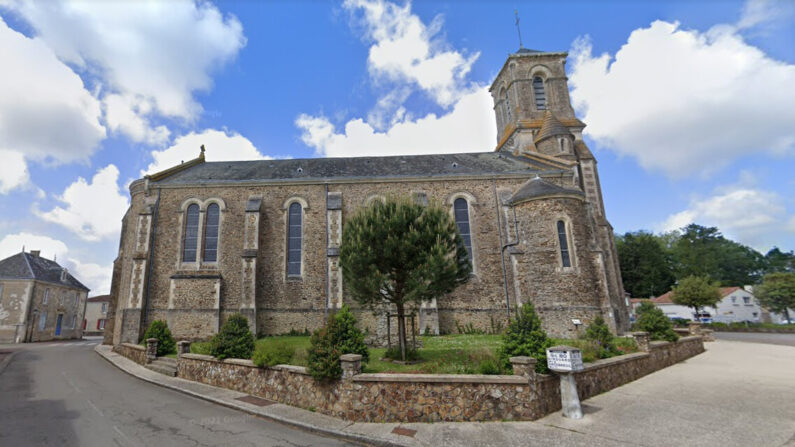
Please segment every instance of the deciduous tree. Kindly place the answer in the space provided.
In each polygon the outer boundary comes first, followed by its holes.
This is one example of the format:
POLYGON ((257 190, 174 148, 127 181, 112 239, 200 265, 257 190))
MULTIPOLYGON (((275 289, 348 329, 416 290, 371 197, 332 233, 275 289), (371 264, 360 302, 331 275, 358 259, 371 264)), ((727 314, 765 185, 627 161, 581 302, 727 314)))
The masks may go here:
POLYGON ((756 297, 762 305, 771 311, 784 314, 788 323, 791 323, 789 309, 795 309, 795 272, 779 272, 765 275, 761 285, 754 290, 756 297))
POLYGON ((697 316, 699 313, 699 309, 708 306, 715 306, 721 297, 719 289, 715 284, 710 281, 709 277, 692 275, 680 280, 679 284, 673 288, 672 301, 677 304, 693 308, 697 316))

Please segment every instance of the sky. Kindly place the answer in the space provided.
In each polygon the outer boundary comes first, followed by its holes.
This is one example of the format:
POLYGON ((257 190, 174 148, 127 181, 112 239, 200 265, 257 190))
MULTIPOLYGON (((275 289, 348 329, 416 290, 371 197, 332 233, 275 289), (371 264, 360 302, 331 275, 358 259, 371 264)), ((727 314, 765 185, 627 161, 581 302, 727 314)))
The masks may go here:
POLYGON ((121 218, 129 205, 128 185, 133 180, 197 156, 203 143, 209 161, 492 151, 496 145, 496 125, 487 89, 509 54, 519 49, 515 11, 524 47, 547 51, 566 51, 570 94, 578 115, 587 125, 583 136, 598 160, 607 215, 616 232, 674 230, 692 222, 717 227, 728 237, 763 252, 775 246, 786 251, 795 250, 795 2, 786 0, 637 2, 541 1, 432 1, 394 2, 382 0, 286 1, 35 2, 0 0, 0 207, 0 259, 25 250, 40 249, 44 257, 55 258, 97 294, 109 292, 112 263, 117 254, 121 218))

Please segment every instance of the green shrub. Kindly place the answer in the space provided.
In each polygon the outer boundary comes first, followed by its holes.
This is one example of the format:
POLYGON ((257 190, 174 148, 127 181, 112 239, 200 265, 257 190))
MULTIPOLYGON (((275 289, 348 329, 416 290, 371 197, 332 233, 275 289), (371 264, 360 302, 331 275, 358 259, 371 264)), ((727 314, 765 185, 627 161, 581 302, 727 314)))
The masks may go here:
POLYGON ((637 319, 635 325, 638 330, 648 332, 651 340, 657 340, 676 341, 679 337, 673 329, 672 324, 668 317, 664 314, 662 310, 658 308, 649 302, 643 302, 636 310, 637 319))
POLYGON ((525 303, 516 313, 516 317, 511 321, 502 337, 502 341, 499 353, 500 362, 504 370, 511 370, 509 358, 513 356, 528 356, 537 359, 535 370, 539 373, 544 373, 548 371, 546 355, 546 349, 553 345, 541 325, 541 320, 535 312, 532 303, 525 303))
POLYGON ((211 339, 210 346, 210 354, 219 359, 231 358, 246 359, 250 359, 254 349, 254 338, 249 329, 247 318, 239 314, 232 314, 221 327, 218 333, 211 339))
POLYGON ((342 373, 339 358, 342 354, 358 354, 362 356, 362 363, 366 363, 369 359, 369 353, 364 341, 364 334, 355 326, 356 318, 345 304, 341 309, 330 316, 325 326, 313 333, 310 339, 310 347, 308 351, 308 371, 316 380, 338 379, 342 373))
POLYGON ((586 329, 585 334, 585 339, 592 344, 596 353, 596 357, 602 359, 611 357, 617 354, 618 350, 614 341, 614 337, 602 316, 597 316, 589 325, 586 329))
POLYGON ((493 359, 485 359, 479 363, 477 371, 478 374, 491 375, 497 375, 503 373, 497 362, 493 359))
POLYGON ((144 343, 148 338, 154 338, 158 339, 157 355, 158 357, 177 352, 176 351, 176 342, 167 325, 166 321, 160 320, 156 320, 151 323, 149 327, 145 332, 143 338, 144 343))
POLYGON ((256 348, 252 357, 253 362, 257 367, 272 366, 282 364, 289 364, 295 353, 295 348, 281 342, 273 342, 269 343, 260 343, 256 348))
POLYGON ((470 322, 464 325, 460 325, 456 320, 456 327, 459 334, 472 335, 482 335, 486 332, 482 330, 475 327, 472 322, 470 322))

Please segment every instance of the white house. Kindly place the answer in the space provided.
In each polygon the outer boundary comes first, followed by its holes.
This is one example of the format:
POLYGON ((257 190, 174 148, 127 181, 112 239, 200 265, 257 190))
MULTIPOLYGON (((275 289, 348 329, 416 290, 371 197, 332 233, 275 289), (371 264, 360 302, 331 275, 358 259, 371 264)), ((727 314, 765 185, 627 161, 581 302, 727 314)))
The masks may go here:
MULTIPOLYGON (((725 323, 746 321, 751 322, 761 322, 763 312, 767 313, 760 306, 751 292, 740 287, 726 287, 720 289, 721 298, 716 307, 703 307, 700 317, 703 322, 721 322, 725 323)), ((654 304, 662 310, 670 318, 680 318, 688 320, 697 320, 693 308, 672 303, 672 291, 658 297, 649 299, 654 304)), ((631 305, 632 311, 644 301, 643 299, 631 299, 631 305)))

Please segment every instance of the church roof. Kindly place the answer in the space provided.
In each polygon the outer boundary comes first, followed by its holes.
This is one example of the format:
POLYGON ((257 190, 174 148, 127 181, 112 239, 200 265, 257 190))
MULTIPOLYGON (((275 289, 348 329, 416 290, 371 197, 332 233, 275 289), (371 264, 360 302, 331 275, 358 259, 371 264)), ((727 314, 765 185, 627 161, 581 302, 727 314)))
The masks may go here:
POLYGON ((435 177, 440 176, 449 177, 479 175, 528 174, 536 172, 561 170, 558 166, 538 160, 517 156, 503 152, 487 152, 479 153, 439 154, 423 155, 343 158, 321 158, 214 162, 206 162, 194 165, 156 181, 159 184, 180 184, 264 181, 304 181, 338 179, 397 178, 435 177))
POLYGON ((562 187, 546 181, 539 177, 535 177, 525 183, 514 193, 510 199, 510 204, 516 204, 535 199, 544 197, 557 196, 570 196, 584 198, 584 193, 578 189, 571 189, 562 187))
POLYGON ((542 126, 534 139, 534 143, 536 143, 550 137, 560 135, 572 135, 570 131, 560 122, 550 110, 547 110, 543 120, 542 126))
POLYGON ((82 289, 88 291, 89 289, 67 272, 65 279, 61 282, 61 275, 63 268, 56 262, 31 253, 21 252, 0 261, 0 279, 32 279, 73 287, 82 289))

